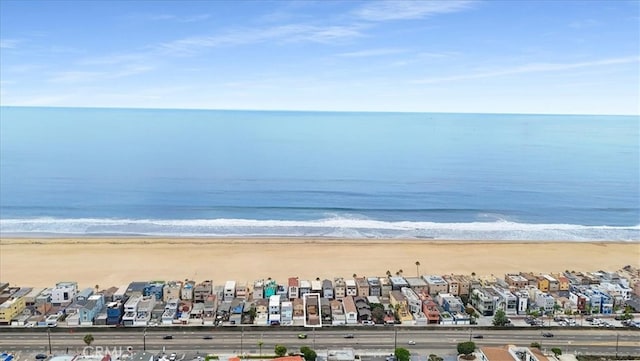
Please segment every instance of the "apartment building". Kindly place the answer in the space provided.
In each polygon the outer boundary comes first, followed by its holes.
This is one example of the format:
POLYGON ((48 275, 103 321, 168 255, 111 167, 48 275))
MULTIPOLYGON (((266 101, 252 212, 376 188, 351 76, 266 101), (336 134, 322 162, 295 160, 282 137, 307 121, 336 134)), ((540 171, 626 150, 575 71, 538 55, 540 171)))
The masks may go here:
POLYGON ((505 276, 505 280, 509 287, 516 290, 524 288, 529 285, 529 280, 526 279, 526 278, 519 274, 506 274, 505 276))
POLYGON ((438 275, 424 275, 422 277, 428 286, 428 291, 430 295, 434 296, 440 293, 448 293, 448 283, 444 279, 444 278, 438 275))
POLYGON ((495 297, 494 293, 490 292, 489 289, 483 288, 479 288, 473 290, 471 294, 471 303, 481 315, 486 316, 493 316, 495 309, 495 297))
POLYGON ((0 324, 11 324, 11 321, 17 317, 23 312, 26 307, 25 298, 23 297, 18 297, 14 298, 10 298, 3 302, 0 306, 0 324))
POLYGON ((334 295, 335 299, 341 299, 345 297, 346 295, 346 285, 345 280, 341 277, 337 278, 334 278, 334 295))
POLYGON ((212 295, 213 291, 213 282, 210 280, 206 280, 194 286, 193 294, 193 298, 194 302, 203 303, 208 296, 212 295))
POLYGON ((416 293, 420 293, 424 290, 428 291, 429 288, 427 283, 423 278, 419 277, 405 277, 405 279, 410 288, 416 292, 416 293))
POLYGON ((369 284, 366 278, 364 277, 359 277, 355 279, 357 290, 357 295, 363 297, 368 297, 370 294, 369 284))

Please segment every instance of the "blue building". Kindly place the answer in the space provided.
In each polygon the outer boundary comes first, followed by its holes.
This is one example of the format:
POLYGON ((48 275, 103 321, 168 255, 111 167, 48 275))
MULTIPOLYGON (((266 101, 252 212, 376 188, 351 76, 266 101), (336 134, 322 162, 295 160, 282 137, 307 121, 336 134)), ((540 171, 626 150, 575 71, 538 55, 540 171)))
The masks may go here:
POLYGON ((92 325, 96 317, 104 305, 104 299, 102 295, 94 295, 89 297, 83 307, 79 308, 79 320, 81 325, 92 325))
POLYGON ((156 281, 146 285, 143 292, 143 296, 154 296, 156 300, 162 300, 163 298, 163 292, 165 283, 162 281, 156 281))
POLYGON ((115 302, 112 302, 107 305, 107 318, 106 325, 114 325, 119 324, 122 318, 123 314, 124 304, 119 301, 115 302))

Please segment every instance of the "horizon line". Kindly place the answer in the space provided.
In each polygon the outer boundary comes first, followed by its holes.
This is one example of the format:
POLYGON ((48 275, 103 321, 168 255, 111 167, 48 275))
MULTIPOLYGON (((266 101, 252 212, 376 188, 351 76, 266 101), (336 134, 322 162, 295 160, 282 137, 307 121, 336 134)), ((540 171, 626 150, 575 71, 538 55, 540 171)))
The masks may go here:
POLYGON ((225 111, 234 112, 238 111, 259 112, 305 112, 328 113, 378 113, 382 114, 386 113, 419 114, 475 114, 498 115, 553 115, 576 116, 627 116, 636 117, 640 116, 640 112, 635 114, 625 113, 592 114, 586 113, 546 113, 524 112, 497 112, 443 111, 417 111, 387 110, 383 111, 377 110, 333 110, 301 109, 245 109, 223 108, 212 108, 186 107, 182 108, 178 107, 135 107, 127 106, 123 107, 113 106, 66 106, 44 105, 4 105, 0 104, 0 108, 37 108, 60 109, 111 109, 134 110, 171 110, 194 111, 225 111))

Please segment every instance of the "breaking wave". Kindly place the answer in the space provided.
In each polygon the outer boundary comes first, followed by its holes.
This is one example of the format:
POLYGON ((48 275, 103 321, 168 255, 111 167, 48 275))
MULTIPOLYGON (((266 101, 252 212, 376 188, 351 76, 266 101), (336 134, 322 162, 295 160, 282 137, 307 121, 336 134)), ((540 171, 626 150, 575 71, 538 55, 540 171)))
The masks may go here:
POLYGON ((120 219, 98 218, 44 218, 0 219, 0 235, 6 237, 12 235, 53 235, 99 236, 104 235, 174 237, 312 237, 374 239, 386 238, 409 239, 491 240, 623 241, 640 241, 640 225, 630 226, 590 226, 570 224, 543 224, 521 223, 504 220, 482 222, 448 223, 409 221, 385 221, 356 218, 333 217, 313 220, 275 220, 229 219, 225 218, 181 220, 173 219, 120 219))

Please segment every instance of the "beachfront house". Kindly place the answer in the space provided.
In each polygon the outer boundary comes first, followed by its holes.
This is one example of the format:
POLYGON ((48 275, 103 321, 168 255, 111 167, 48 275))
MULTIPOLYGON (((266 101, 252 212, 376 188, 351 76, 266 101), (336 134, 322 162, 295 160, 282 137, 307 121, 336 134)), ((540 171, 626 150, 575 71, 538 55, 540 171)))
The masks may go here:
POLYGON ((181 294, 180 294, 182 287, 182 282, 180 281, 168 281, 163 287, 163 293, 162 300, 165 304, 166 303, 170 300, 175 299, 179 299, 181 294))
POLYGON ((78 311, 79 318, 79 322, 81 326, 90 326, 94 324, 94 321, 99 312, 101 311, 104 305, 104 299, 102 295, 92 295, 87 299, 82 307, 78 311))
POLYGON ((299 290, 299 281, 298 277, 292 277, 288 278, 288 299, 292 300, 293 299, 298 298, 300 297, 299 290))
POLYGON ((229 302, 233 300, 236 296, 236 281, 230 280, 225 282, 223 297, 223 301, 229 302))
POLYGON ((78 286, 77 282, 60 282, 52 289, 51 296, 51 302, 54 306, 58 306, 67 305, 73 301, 75 297, 78 292, 78 286))
POLYGON ((334 295, 335 299, 341 299, 345 297, 346 295, 346 284, 344 278, 340 277, 336 278, 334 278, 334 295))
POLYGON ((373 296, 380 297, 382 294, 380 280, 378 277, 368 277, 367 280, 369 287, 369 296, 373 296))
POLYGON ((427 283, 428 287, 428 291, 430 295, 435 296, 439 293, 448 293, 448 285, 444 278, 438 275, 425 275, 421 277, 427 283))
POLYGON ((333 285, 332 281, 328 279, 324 279, 322 282, 322 297, 328 299, 333 299, 334 297, 334 292, 333 285))

